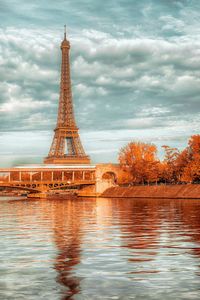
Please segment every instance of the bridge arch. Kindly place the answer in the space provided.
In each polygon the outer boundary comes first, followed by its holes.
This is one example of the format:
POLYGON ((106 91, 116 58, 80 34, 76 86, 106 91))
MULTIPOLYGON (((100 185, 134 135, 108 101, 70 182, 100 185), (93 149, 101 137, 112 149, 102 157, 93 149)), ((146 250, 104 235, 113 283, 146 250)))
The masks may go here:
POLYGON ((112 182, 112 183, 116 183, 117 181, 117 176, 115 172, 111 171, 106 171, 106 172, 102 174, 102 180, 108 180, 112 182))
POLYGON ((120 170, 119 165, 115 164, 107 163, 109 164, 97 164, 96 167, 96 194, 98 195, 102 193, 108 188, 116 185, 117 183, 120 170))

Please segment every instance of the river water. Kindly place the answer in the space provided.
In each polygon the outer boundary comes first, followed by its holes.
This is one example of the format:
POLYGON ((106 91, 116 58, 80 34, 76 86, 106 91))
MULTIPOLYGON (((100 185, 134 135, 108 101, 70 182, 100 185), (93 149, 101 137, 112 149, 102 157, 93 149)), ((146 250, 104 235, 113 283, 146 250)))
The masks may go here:
POLYGON ((19 300, 40 299, 148 299, 200 299, 200 201, 196 200, 113 199, 45 200, 24 200, 0 199, 0 300, 11 299, 19 300))

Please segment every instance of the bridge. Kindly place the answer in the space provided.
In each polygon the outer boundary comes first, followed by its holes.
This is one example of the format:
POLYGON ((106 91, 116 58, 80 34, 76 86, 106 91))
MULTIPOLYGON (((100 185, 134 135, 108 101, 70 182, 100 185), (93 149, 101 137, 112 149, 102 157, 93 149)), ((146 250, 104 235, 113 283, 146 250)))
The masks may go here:
POLYGON ((40 197, 38 198, 46 197, 47 194, 57 190, 65 190, 76 189, 78 195, 83 196, 98 196, 106 189, 116 184, 117 178, 117 174, 119 171, 119 166, 111 164, 85 165, 49 165, 44 164, 40 165, 27 165, 4 169, 0 168, 0 188, 27 191, 29 197, 40 197))

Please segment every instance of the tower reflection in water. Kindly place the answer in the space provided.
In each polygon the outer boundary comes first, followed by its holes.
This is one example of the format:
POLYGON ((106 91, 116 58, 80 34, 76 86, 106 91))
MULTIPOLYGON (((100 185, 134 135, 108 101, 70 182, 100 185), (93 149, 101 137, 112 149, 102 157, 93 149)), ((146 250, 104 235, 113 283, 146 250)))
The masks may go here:
POLYGON ((58 254, 55 263, 55 268, 58 272, 57 281, 59 283, 63 286, 62 292, 64 295, 62 299, 70 299, 71 296, 80 292, 80 288, 79 284, 81 280, 73 274, 73 270, 78 263, 80 263, 80 259, 81 245, 80 247, 81 240, 80 225, 81 227, 80 213, 75 201, 57 201, 53 202, 54 220, 54 225, 53 229, 54 233, 54 240, 56 245, 58 249, 58 254))
POLYGON ((54 239, 58 252, 55 262, 54 267, 58 274, 57 278, 57 282, 63 287, 61 290, 62 295, 62 299, 73 299, 73 295, 75 295, 81 292, 80 283, 81 277, 76 274, 76 266, 81 263, 81 256, 83 239, 84 227, 84 222, 93 210, 95 202, 80 201, 76 200, 71 200, 63 201, 56 200, 52 202, 52 216, 54 220, 53 227, 54 239))

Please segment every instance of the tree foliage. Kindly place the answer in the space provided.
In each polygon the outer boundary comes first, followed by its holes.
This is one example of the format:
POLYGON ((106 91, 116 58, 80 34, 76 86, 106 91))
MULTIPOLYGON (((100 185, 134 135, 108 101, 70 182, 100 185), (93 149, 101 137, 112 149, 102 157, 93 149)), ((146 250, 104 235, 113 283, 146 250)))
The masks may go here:
POLYGON ((132 179, 131 177, 132 182, 139 183, 141 183, 157 181, 158 177, 158 167, 157 150, 156 146, 152 144, 130 142, 128 145, 121 149, 119 156, 119 161, 122 168, 131 174, 132 179))
POLYGON ((188 146, 186 149, 187 153, 187 157, 188 159, 182 174, 182 180, 188 182, 200 182, 200 135, 195 135, 191 137, 189 141, 188 146))
POLYGON ((132 183, 151 183, 156 182, 170 183, 174 184, 183 182, 190 183, 200 183, 200 135, 194 135, 189 139, 188 146, 184 150, 180 152, 177 148, 170 147, 166 145, 162 146, 164 150, 165 154, 163 161, 158 160, 157 155, 157 149, 155 145, 151 144, 144 143, 138 142, 131 142, 120 150, 119 157, 120 166, 126 174, 126 182, 128 181, 132 183))

